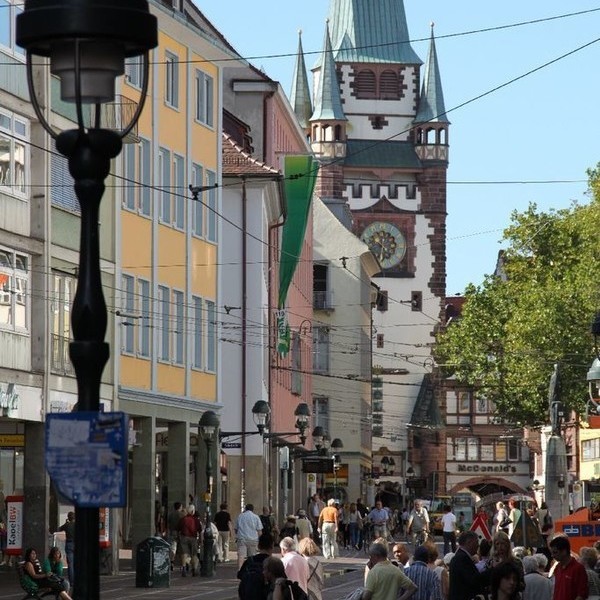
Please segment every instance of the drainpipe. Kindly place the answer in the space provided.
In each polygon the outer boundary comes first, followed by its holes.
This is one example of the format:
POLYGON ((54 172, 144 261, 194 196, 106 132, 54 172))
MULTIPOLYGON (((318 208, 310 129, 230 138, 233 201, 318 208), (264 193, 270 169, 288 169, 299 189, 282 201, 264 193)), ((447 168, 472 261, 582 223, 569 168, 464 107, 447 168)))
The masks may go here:
POLYGON ((242 433, 241 440, 241 506, 240 510, 243 511, 246 504, 246 420, 247 394, 247 383, 246 379, 247 369, 247 353, 246 349, 247 335, 247 199, 246 180, 242 176, 242 300, 241 304, 242 308, 242 332, 241 336, 242 348, 241 381, 241 429, 242 433))

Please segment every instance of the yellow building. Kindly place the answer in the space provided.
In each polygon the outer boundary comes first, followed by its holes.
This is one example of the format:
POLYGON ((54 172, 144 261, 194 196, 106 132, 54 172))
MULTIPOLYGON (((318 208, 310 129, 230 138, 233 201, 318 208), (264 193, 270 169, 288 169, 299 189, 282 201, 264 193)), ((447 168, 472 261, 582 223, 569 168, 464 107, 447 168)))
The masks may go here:
MULTIPOLYGON (((163 2, 151 2, 151 10, 159 19, 159 44, 150 57, 150 83, 145 107, 135 137, 123 148, 119 180, 121 207, 117 220, 117 282, 114 301, 117 322, 118 390, 119 408, 131 417, 132 467, 129 480, 129 508, 124 515, 125 540, 135 544, 153 533, 159 504, 166 513, 176 501, 187 503, 190 496, 198 503, 206 488, 205 444, 198 444, 197 430, 199 417, 208 408, 219 412, 217 393, 217 276, 221 169, 221 61, 233 58, 223 41, 208 35, 200 26, 204 17, 191 2, 172 9, 163 2), (190 191, 190 185, 201 189, 190 191)), ((122 114, 132 109, 139 100, 143 65, 129 61, 121 91, 122 114)))

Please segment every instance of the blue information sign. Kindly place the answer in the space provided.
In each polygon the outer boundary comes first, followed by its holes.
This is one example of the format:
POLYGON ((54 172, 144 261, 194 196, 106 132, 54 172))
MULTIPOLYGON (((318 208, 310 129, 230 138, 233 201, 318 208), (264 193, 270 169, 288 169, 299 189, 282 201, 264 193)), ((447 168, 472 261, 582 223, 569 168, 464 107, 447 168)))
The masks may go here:
POLYGON ((123 507, 126 503, 127 431, 127 414, 119 412, 106 413, 100 412, 75 412, 67 413, 48 414, 46 421, 46 468, 59 492, 76 506, 89 508, 96 507, 123 507))

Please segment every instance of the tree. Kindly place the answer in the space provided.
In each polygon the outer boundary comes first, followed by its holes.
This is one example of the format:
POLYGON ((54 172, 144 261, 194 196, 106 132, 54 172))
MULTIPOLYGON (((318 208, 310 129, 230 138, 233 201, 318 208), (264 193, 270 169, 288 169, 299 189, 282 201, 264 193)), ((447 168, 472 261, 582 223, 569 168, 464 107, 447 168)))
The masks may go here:
POLYGON ((586 373, 593 358, 593 345, 589 330, 594 315, 600 308, 600 168, 589 171, 591 200, 586 206, 574 204, 568 209, 540 212, 534 203, 523 213, 513 212, 510 227, 503 233, 507 249, 501 252, 496 274, 487 276, 480 286, 467 287, 461 319, 440 333, 435 355, 446 376, 454 375, 459 382, 469 385, 495 403, 498 414, 506 422, 524 425, 538 425, 548 421, 548 386, 554 363, 560 364, 563 403, 569 408, 582 411, 586 397, 586 373))

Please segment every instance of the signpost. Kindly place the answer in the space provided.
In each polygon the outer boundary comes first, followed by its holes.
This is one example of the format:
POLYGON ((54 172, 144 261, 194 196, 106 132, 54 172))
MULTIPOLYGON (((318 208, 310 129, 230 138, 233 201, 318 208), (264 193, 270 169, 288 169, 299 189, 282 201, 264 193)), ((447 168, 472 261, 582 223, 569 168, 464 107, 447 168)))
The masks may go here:
POLYGON ((306 457, 302 459, 302 471, 305 473, 332 473, 334 470, 334 463, 333 459, 329 458, 317 457, 306 457))
POLYGON ((480 541, 483 539, 491 540, 492 537, 487 525, 486 518, 485 514, 477 513, 471 526, 470 530, 476 532, 480 541))

